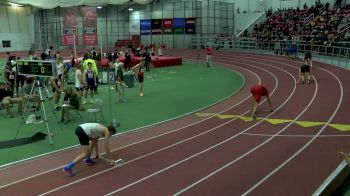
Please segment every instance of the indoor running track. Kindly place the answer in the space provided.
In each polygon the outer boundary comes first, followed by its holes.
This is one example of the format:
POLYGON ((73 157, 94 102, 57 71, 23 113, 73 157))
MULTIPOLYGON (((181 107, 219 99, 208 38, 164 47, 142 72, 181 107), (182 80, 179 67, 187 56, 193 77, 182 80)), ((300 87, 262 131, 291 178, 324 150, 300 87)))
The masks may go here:
MULTIPOLYGON (((184 117, 113 138, 111 144, 113 150, 112 155, 115 159, 121 158, 126 161, 122 166, 112 167, 100 162, 93 166, 78 165, 74 168, 75 176, 71 178, 62 172, 62 167, 80 153, 80 148, 75 148, 26 162, 0 171, 0 195, 175 195, 311 195, 336 167, 341 161, 335 153, 341 149, 350 149, 350 134, 332 127, 328 124, 340 124, 349 125, 350 83, 349 70, 315 61, 312 71, 314 82, 310 85, 297 84, 299 61, 280 56, 214 51, 213 62, 238 71, 245 77, 245 84, 235 95, 215 105, 184 117), (272 113, 262 111, 257 114, 262 119, 249 122, 249 110, 252 102, 249 90, 251 85, 261 83, 269 88, 274 111, 272 113), (296 122, 310 123, 317 126, 301 126, 296 122)), ((179 55, 187 59, 198 60, 196 51, 167 50, 173 55, 179 55)), ((263 102, 259 109, 268 109, 267 103, 263 102)), ((205 59, 202 54, 199 60, 205 59)))

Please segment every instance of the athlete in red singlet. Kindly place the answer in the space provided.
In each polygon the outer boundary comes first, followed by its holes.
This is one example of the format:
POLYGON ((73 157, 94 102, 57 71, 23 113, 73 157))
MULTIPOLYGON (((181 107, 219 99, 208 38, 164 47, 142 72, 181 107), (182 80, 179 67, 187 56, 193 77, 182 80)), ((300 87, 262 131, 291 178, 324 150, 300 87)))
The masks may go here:
POLYGON ((252 108, 252 113, 251 115, 254 120, 256 120, 256 111, 257 107, 261 100, 262 95, 263 96, 266 96, 268 103, 270 107, 271 113, 273 110, 272 111, 271 101, 269 97, 269 93, 266 87, 265 87, 261 85, 255 85, 251 87, 250 91, 252 94, 253 101, 252 108))

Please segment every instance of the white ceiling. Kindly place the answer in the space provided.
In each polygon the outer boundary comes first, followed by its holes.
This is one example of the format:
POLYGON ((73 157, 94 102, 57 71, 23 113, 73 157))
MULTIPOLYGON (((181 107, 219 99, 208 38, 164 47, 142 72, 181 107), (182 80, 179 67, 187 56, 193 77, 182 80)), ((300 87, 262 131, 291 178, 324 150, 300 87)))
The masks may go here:
MULTIPOLYGON (((80 6, 84 5, 85 6, 94 6, 112 4, 118 5, 127 3, 132 1, 130 0, 8 0, 9 3, 14 3, 22 5, 29 5, 40 8, 47 9, 51 9, 57 7, 65 7, 80 6)), ((151 2, 154 0, 132 0, 134 2, 140 4, 146 4, 151 2)))

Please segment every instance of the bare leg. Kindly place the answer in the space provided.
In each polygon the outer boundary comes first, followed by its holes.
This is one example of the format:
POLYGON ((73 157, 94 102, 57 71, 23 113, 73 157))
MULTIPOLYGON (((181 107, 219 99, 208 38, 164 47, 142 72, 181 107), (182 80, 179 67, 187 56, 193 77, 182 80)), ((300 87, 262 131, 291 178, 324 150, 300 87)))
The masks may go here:
POLYGON ((302 84, 304 84, 304 74, 302 72, 301 77, 302 84))
POLYGON ((308 80, 308 84, 310 84, 311 78, 311 77, 310 73, 306 73, 307 75, 308 80))
POLYGON ((139 83, 139 95, 142 96, 143 96, 143 83, 139 83))
POLYGON ((10 100, 6 98, 5 97, 2 101, 3 106, 4 106, 6 111, 6 115, 9 117, 11 117, 10 104, 10 100))
POLYGON ((76 164, 77 163, 81 161, 89 155, 91 151, 90 148, 92 148, 88 145, 83 145, 82 148, 82 153, 73 160, 72 162, 76 164))
POLYGON ((298 79, 297 83, 300 83, 301 77, 301 69, 299 69, 298 75, 298 79))
POLYGON ((256 110, 258 106, 258 104, 255 100, 253 96, 252 95, 253 101, 252 106, 252 110, 251 117, 254 119, 252 120, 256 120, 256 110))
POLYGON ((270 97, 268 96, 266 96, 270 109, 271 113, 273 111, 270 97))

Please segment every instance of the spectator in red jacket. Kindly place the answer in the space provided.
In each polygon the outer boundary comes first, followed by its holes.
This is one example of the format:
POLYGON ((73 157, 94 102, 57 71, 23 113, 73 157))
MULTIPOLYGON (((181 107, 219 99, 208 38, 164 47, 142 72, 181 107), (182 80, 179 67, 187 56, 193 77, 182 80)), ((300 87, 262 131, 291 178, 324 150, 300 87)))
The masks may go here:
POLYGON ((212 48, 209 46, 207 46, 205 50, 206 54, 206 63, 207 67, 211 67, 211 62, 212 48))

